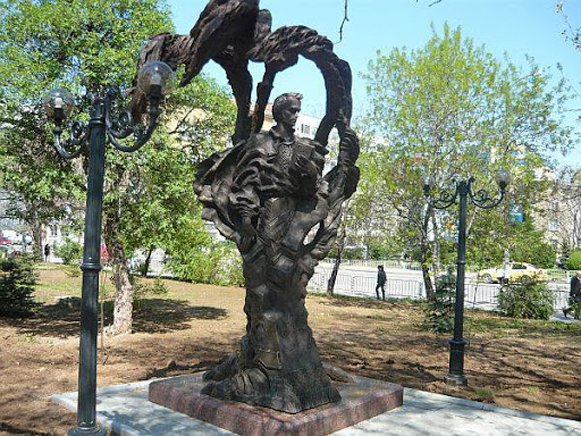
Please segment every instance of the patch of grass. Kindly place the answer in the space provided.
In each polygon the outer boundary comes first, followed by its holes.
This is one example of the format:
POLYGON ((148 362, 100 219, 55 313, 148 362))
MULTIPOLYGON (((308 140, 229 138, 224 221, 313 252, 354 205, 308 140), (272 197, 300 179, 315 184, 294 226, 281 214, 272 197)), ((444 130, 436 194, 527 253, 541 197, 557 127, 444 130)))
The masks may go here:
POLYGON ((470 321, 466 323, 468 329, 473 333, 483 333, 488 336, 497 337, 506 337, 510 336, 523 337, 549 336, 550 337, 572 337, 581 335, 581 323, 564 323, 556 321, 552 321, 525 319, 517 319, 503 316, 493 313, 486 312, 484 313, 474 312, 470 321))
POLYGON ((39 340, 38 339, 33 333, 26 333, 22 335, 19 335, 19 340, 23 342, 30 343, 35 343, 39 340))
POLYGON ((532 395, 538 394, 539 393, 539 389, 540 388, 531 386, 526 388, 526 392, 532 395))
POLYGON ((387 333, 389 329, 385 326, 381 325, 379 325, 375 327, 375 332, 379 334, 383 334, 387 333))
POLYGON ((474 400, 483 402, 492 403, 495 401, 495 397, 496 393, 494 390, 486 388, 482 388, 478 389, 475 389, 471 394, 471 398, 474 400))

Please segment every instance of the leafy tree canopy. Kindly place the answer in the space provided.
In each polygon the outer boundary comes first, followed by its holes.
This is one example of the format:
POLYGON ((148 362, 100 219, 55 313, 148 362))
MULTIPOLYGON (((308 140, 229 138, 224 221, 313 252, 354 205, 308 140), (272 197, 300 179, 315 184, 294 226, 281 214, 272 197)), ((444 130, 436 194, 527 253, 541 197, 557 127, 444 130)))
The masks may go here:
MULTIPOLYGON (((453 189, 455 181, 475 177, 474 190, 487 189, 492 193, 498 192, 493 176, 500 169, 510 170, 512 180, 505 204, 524 204, 530 207, 541 198, 546 189, 543 172, 551 167, 546 153, 559 148, 568 149, 578 142, 572 128, 562 123, 562 112, 570 94, 562 81, 551 87, 550 69, 541 69, 530 57, 526 68, 513 65, 507 56, 501 61, 463 35, 461 29, 452 29, 446 24, 441 33, 435 30, 425 46, 418 49, 396 48, 386 55, 378 51, 377 58, 370 62, 365 78, 371 107, 366 119, 366 129, 370 138, 361 158, 362 175, 361 192, 353 201, 363 203, 371 201, 388 204, 399 218, 397 227, 408 233, 423 253, 431 252, 433 264, 437 262, 440 241, 453 238, 456 227, 456 207, 440 213, 427 204, 423 194, 424 181, 429 180, 434 189, 433 196, 446 189, 453 189)), ((469 231, 473 233, 486 222, 500 234, 505 221, 506 206, 486 212, 471 206, 469 210, 469 231)), ((497 245, 502 239, 498 236, 494 241, 497 245)))

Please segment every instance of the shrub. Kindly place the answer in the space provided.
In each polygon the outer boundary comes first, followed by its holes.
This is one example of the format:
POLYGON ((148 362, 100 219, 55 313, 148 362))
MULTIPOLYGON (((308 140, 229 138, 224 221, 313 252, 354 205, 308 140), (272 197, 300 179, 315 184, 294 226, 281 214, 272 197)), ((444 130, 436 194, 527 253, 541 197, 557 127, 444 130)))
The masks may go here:
POLYGON ((154 279, 153 283, 143 283, 139 278, 135 276, 131 276, 130 279, 133 285, 134 289, 134 300, 139 308, 142 299, 148 296, 165 296, 169 291, 167 287, 159 277, 154 279))
POLYGON ((193 249, 189 251, 183 251, 170 257, 167 263, 172 273, 181 279, 187 280, 196 283, 240 286, 244 285, 244 280, 242 270, 242 261, 240 256, 233 243, 226 242, 216 244, 209 248, 206 247, 193 249))
POLYGON ((21 256, 14 259, 0 259, 0 315, 7 316, 22 316, 30 314, 38 304, 34 300, 34 286, 36 283, 36 276, 32 259, 28 256, 21 256))
POLYGON ((505 315, 515 318, 537 319, 548 320, 553 312, 554 295, 545 282, 532 279, 519 283, 508 284, 501 289, 498 296, 498 305, 499 311, 505 315))
POLYGON ((567 269, 572 270, 581 270, 581 251, 573 251, 570 255, 568 260, 567 261, 567 269))
POLYGON ((64 264, 69 265, 78 265, 83 255, 83 249, 82 245, 76 242, 69 238, 65 238, 63 243, 60 244, 55 247, 55 255, 62 258, 64 264))
POLYGON ((450 273, 436 278, 436 288, 434 294, 434 300, 428 302, 425 311, 425 317, 423 326, 429 330, 438 333, 447 333, 452 332, 454 323, 455 288, 456 286, 456 276, 450 273))

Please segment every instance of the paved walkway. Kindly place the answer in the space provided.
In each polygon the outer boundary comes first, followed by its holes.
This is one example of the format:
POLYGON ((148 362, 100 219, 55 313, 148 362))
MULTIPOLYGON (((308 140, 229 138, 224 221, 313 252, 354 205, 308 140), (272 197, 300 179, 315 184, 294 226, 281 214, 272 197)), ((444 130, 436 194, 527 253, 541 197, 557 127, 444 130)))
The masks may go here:
MULTIPOLYGON (((410 389, 405 389, 403 406, 333 434, 335 436, 369 436, 373 435, 390 436, 566 436, 581 435, 581 422, 550 417, 437 394, 410 389)), ((232 435, 232 433, 149 402, 147 398, 147 389, 149 381, 108 387, 98 390, 97 409, 97 418, 101 425, 122 436, 187 436, 202 435, 207 436, 232 435)), ((52 400, 72 410, 76 410, 76 392, 53 396, 52 400)))

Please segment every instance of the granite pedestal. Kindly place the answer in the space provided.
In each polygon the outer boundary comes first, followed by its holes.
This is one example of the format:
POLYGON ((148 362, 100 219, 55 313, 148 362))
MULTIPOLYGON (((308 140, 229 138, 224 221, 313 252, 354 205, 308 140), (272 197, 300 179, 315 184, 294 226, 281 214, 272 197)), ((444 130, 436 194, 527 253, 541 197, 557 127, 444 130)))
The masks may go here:
POLYGON ((329 404, 295 414, 290 414, 261 407, 256 407, 241 403, 223 401, 199 393, 204 385, 201 373, 152 382, 149 387, 149 400, 172 410, 201 420, 243 436, 323 436, 353 425, 398 407, 403 404, 403 388, 397 385, 363 377, 353 376, 351 383, 336 383, 342 398, 341 402, 329 404))

